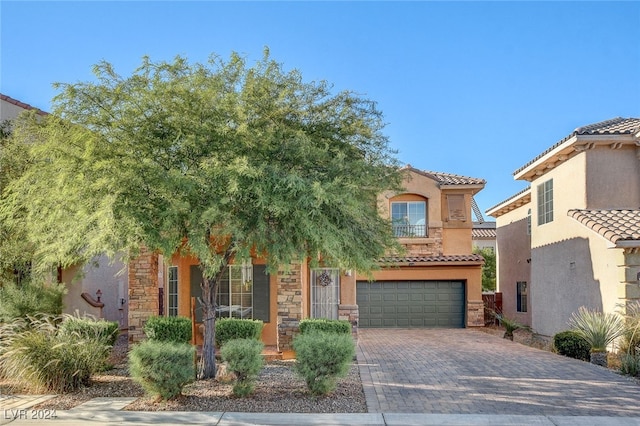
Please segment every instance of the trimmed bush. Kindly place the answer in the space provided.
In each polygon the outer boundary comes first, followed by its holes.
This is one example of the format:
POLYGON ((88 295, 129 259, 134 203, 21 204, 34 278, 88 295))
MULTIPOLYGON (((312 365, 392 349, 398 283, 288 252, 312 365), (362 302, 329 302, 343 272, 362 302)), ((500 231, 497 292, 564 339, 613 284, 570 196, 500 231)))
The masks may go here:
POLYGON ((309 332, 298 335, 294 340, 293 345, 296 355, 295 371, 305 382, 309 390, 314 394, 321 395, 326 394, 335 390, 337 378, 344 377, 347 373, 355 353, 355 345, 350 334, 318 332, 309 332))
POLYGON ((574 331, 568 330, 566 331, 560 332, 554 335, 553 342, 555 350, 561 355, 585 361, 590 361, 590 352, 591 346, 581 335, 574 331))
POLYGON ((249 339, 260 340, 264 323, 260 320, 238 319, 234 318, 224 318, 216 320, 216 332, 215 337, 216 345, 221 348, 227 341, 238 339, 249 339))
POLYGON ((133 347, 129 354, 129 370, 132 378, 142 386, 148 394, 160 396, 164 399, 170 399, 180 395, 184 386, 189 383, 194 381, 196 372, 194 363, 195 347, 189 344, 166 341, 159 341, 147 340, 133 347))
POLYGON ((0 332, 3 347, 0 351, 0 370, 3 376, 18 380, 20 384, 36 390, 60 393, 70 392, 89 383, 91 375, 103 369, 110 348, 102 338, 84 336, 76 332, 60 333, 56 326, 64 318, 48 316, 49 317, 20 319, 2 326, 0 332))
POLYGON ((0 285, 0 322, 9 322, 17 318, 24 318, 38 314, 59 315, 62 313, 63 305, 63 297, 66 292, 66 288, 64 284, 46 284, 42 282, 32 282, 28 281, 18 284, 12 282, 5 282, 0 285))
POLYGON ((146 322, 143 329, 144 332, 149 339, 155 341, 181 343, 190 343, 192 336, 192 323, 190 318, 175 316, 151 316, 146 322))
POLYGON ((264 344, 260 341, 255 339, 234 339, 226 342, 221 349, 221 354, 222 358, 228 365, 229 370, 236 374, 237 379, 232 392, 237 396, 245 396, 251 394, 255 387, 255 379, 262 368, 264 363, 261 353, 264 348, 264 344))
POLYGON ((351 323, 346 320, 337 320, 321 319, 309 318, 301 320, 299 325, 300 331, 303 334, 311 332, 322 332, 351 334, 351 323))
POLYGON ((119 334, 119 326, 118 322, 114 321, 99 320, 87 317, 82 318, 78 317, 68 317, 63 320, 59 327, 59 333, 66 335, 76 333, 85 338, 92 338, 101 339, 104 343, 110 347, 114 346, 119 334))

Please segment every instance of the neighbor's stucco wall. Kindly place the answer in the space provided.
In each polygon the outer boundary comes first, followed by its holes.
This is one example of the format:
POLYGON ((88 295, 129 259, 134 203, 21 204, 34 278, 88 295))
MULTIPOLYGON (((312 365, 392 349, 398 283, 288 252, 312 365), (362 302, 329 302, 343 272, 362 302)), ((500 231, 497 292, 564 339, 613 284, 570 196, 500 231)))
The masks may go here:
POLYGON ((531 203, 518 207, 496 219, 497 251, 497 291, 502 293, 503 312, 509 319, 514 319, 523 324, 532 326, 532 305, 531 294, 537 290, 531 279, 531 239, 527 232, 529 211, 531 210, 531 203), (517 285, 519 281, 527 282, 527 312, 517 312, 517 285))

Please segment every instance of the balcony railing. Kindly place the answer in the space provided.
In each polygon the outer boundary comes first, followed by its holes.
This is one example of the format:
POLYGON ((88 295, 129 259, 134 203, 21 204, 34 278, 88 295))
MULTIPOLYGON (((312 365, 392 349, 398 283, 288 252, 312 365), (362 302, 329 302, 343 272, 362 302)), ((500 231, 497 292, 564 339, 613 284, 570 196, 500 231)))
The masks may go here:
POLYGON ((401 238, 412 238, 427 237, 427 227, 425 224, 417 225, 393 224, 393 231, 395 236, 401 238))

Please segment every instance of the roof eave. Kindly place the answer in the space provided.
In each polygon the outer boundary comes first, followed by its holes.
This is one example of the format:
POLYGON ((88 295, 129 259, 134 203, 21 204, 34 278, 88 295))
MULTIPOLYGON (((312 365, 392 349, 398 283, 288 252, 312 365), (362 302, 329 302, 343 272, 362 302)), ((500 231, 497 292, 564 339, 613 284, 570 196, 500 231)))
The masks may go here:
POLYGON ((503 215, 508 212, 529 203, 531 199, 531 190, 532 189, 528 188, 515 195, 499 204, 485 211, 486 214, 492 217, 496 218, 503 215))
POLYGON ((615 246, 617 248, 636 248, 640 247, 640 240, 620 240, 616 241, 615 246))

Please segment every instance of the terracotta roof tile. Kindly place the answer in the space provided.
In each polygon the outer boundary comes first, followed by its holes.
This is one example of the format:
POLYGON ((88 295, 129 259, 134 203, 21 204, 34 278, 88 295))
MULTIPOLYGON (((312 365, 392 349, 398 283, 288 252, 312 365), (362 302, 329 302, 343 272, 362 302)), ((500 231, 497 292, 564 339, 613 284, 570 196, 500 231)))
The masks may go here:
POLYGON ((435 178, 440 184, 451 185, 467 185, 484 184, 487 182, 483 179, 465 176, 449 173, 430 171, 426 170, 423 172, 435 178))
POLYGON ((48 113, 30 105, 19 101, 10 97, 0 93, 0 100, 2 100, 17 106, 26 110, 36 110, 39 115, 48 115, 48 113))
POLYGON ((379 260, 383 263, 403 264, 416 263, 424 263, 447 262, 482 262, 484 259, 480 254, 469 254, 467 255, 450 255, 428 256, 418 256, 396 257, 386 257, 379 260))
POLYGON ((567 212, 568 215, 590 229, 596 232, 614 244, 623 241, 640 241, 640 210, 582 210, 574 209, 567 212))
POLYGON ((472 231, 472 238, 476 239, 487 238, 496 238, 496 230, 494 229, 485 229, 473 228, 472 231))
POLYGON ((614 135, 635 134, 640 132, 640 118, 626 118, 619 117, 615 118, 577 128, 571 133, 543 152, 523 166, 516 170, 513 174, 516 175, 541 158, 568 140, 577 135, 614 135))

